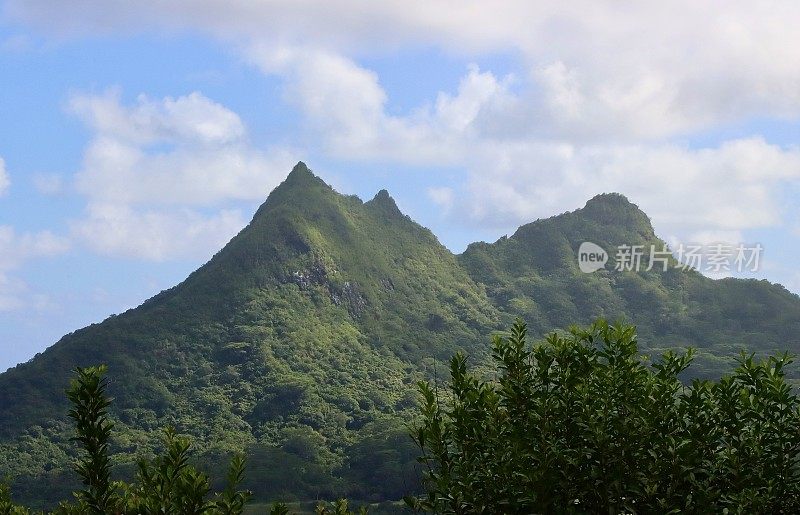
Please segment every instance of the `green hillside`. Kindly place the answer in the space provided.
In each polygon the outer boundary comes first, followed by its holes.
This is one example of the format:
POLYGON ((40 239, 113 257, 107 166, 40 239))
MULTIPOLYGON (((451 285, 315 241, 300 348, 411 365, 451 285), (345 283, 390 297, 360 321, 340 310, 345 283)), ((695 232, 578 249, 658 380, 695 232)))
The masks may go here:
POLYGON ((465 350, 476 364, 488 363, 488 334, 521 315, 534 335, 603 317, 636 323, 644 351, 692 344, 702 349, 695 370, 706 376, 717 376, 741 347, 760 352, 800 349, 800 297, 766 281, 712 280, 692 271, 614 272, 611 267, 588 275, 579 271, 575 251, 586 239, 607 248, 621 244, 661 244, 645 214, 619 194, 595 196, 583 209, 523 226, 514 235, 491 244, 477 242, 457 257, 440 244, 433 234, 401 213, 385 190, 368 202, 339 194, 299 163, 256 213, 251 223, 212 259, 177 286, 158 295, 137 308, 65 336, 43 354, 0 375, 0 477, 13 477, 13 490, 23 501, 46 503, 62 497, 75 487, 63 472, 74 454, 63 392, 73 367, 107 362, 117 435, 113 448, 119 473, 125 475, 134 457, 157 448, 160 434, 153 430, 167 424, 195 437, 206 465, 215 471, 223 455, 244 448, 250 457, 246 486, 259 498, 308 499, 343 495, 360 500, 397 499, 417 486, 414 459, 417 454, 404 426, 415 412, 415 380, 443 375, 443 362, 457 350, 465 350))
POLYGON ((603 194, 592 198, 583 209, 524 225, 512 236, 490 244, 474 243, 458 258, 474 279, 484 285, 491 301, 504 315, 504 323, 510 324, 516 316, 525 319, 536 335, 570 324, 588 324, 599 318, 636 323, 643 350, 658 354, 668 348, 694 346, 699 350, 692 374, 713 379, 733 367, 735 357, 742 350, 772 355, 785 350, 800 351, 800 298, 781 286, 764 281, 733 279, 712 280, 693 270, 682 270, 673 259, 665 273, 659 262, 648 272, 643 264, 639 272, 614 270, 614 249, 621 245, 643 245, 648 255, 651 245, 660 251, 666 244, 656 236, 646 214, 620 194, 603 194), (604 269, 588 274, 579 271, 576 252, 583 241, 591 241, 608 250, 610 261, 604 269))

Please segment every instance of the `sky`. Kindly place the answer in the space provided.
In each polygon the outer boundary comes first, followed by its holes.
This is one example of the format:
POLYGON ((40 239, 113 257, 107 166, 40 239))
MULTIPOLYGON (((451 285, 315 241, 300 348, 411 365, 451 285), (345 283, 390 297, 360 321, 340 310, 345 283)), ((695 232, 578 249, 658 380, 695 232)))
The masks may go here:
POLYGON ((300 159, 338 191, 367 199, 386 187, 404 212, 430 229, 455 253, 474 240, 492 241, 533 220, 580 208, 598 192, 622 192, 650 216, 657 232, 667 242, 760 244, 764 250, 759 269, 742 275, 768 279, 800 292, 800 131, 800 3, 793 1, 479 1, 370 1, 141 0, 0 0, 0 371, 31 358, 69 332, 135 306, 186 277, 243 228, 262 201, 300 159))

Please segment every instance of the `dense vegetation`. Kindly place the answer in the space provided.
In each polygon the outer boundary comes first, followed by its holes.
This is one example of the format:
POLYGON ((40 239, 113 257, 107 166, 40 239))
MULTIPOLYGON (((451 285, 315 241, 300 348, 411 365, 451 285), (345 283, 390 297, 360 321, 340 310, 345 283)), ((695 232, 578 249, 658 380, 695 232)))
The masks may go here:
MULTIPOLYGON (((689 386, 678 379, 691 364, 693 349, 683 354, 668 353, 651 365, 638 351, 635 327, 597 322, 587 329, 572 328, 567 335, 555 333, 529 349, 526 325, 518 320, 508 334, 495 334, 492 345, 494 373, 468 371, 466 357, 458 352, 450 362, 450 381, 445 389, 425 381, 419 383, 421 413, 412 435, 423 456, 418 459, 426 465, 425 496, 405 496, 414 511, 448 514, 497 513, 797 513, 800 509, 800 400, 785 379, 786 355, 758 361, 742 353, 735 371, 716 382, 696 379, 689 386)), ((52 515, 132 514, 241 515, 252 494, 239 488, 245 474, 245 458, 238 454, 231 459, 223 490, 212 495, 210 477, 191 462, 191 442, 168 427, 164 432, 164 451, 160 457, 139 460, 134 483, 112 480, 110 447, 114 426, 108 415, 106 367, 78 368, 67 395, 73 406, 69 412, 81 450, 73 467, 84 487, 75 493, 73 502, 61 501, 52 515)), ((0 484, 0 515, 29 515, 28 509, 13 503, 9 489, 0 484)), ((353 515, 344 499, 331 504, 317 504, 316 514, 353 515)), ((269 510, 270 515, 288 515, 287 505, 276 501, 269 510)))
POLYGON ((248 227, 186 281, 127 312, 67 335, 41 355, 0 375, 0 477, 12 476, 17 497, 40 507, 51 506, 79 487, 68 466, 76 458, 63 390, 74 367, 106 362, 110 372, 109 393, 115 400, 108 417, 115 425, 110 464, 116 476, 133 482, 137 456, 161 450, 160 427, 172 426, 193 438, 199 462, 213 478, 222 477, 231 455, 244 449, 250 465, 242 485, 258 499, 299 500, 346 497, 366 501, 396 499, 419 486, 419 472, 405 424, 415 414, 415 382, 436 377, 437 364, 464 350, 483 371, 492 367, 485 335, 509 326, 517 316, 527 320, 535 337, 574 323, 586 324, 599 317, 637 323, 643 351, 655 352, 692 345, 698 348, 693 376, 715 378, 736 366, 733 357, 744 347, 761 355, 800 350, 800 299, 779 286, 760 281, 710 280, 693 271, 580 273, 574 251, 586 239, 608 248, 621 244, 660 243, 644 213, 618 194, 592 198, 583 209, 532 223, 493 244, 474 244, 457 257, 440 244, 432 233, 402 214, 385 190, 368 202, 338 194, 300 163, 260 208, 248 227))
POLYGON ((418 508, 438 513, 610 513, 800 513, 800 401, 784 378, 787 356, 756 362, 752 356, 740 356, 737 369, 717 382, 696 379, 689 387, 677 378, 690 364, 692 352, 665 355, 649 367, 638 353, 634 327, 597 322, 587 330, 573 329, 569 336, 551 335, 544 343, 529 349, 526 343, 526 326, 518 321, 508 336, 493 338, 493 358, 498 367, 499 377, 488 379, 468 371, 464 355, 455 355, 450 366, 451 383, 446 391, 421 382, 423 420, 414 435, 428 464, 428 495, 412 502, 418 508))
MULTIPOLYGON (((207 515, 241 515, 252 494, 248 491, 238 489, 245 472, 245 459, 241 454, 232 457, 223 491, 212 494, 209 476, 191 464, 192 446, 190 439, 177 435, 173 428, 164 429, 164 450, 162 455, 151 460, 139 459, 135 484, 111 480, 109 445, 114 426, 108 417, 108 407, 113 403, 107 395, 106 366, 77 368, 67 395, 72 404, 69 414, 75 425, 75 440, 81 444, 82 453, 73 467, 84 488, 74 493, 75 502, 61 501, 51 515, 147 515, 154 514, 207 515)), ((30 515, 30 510, 12 502, 10 488, 0 483, 0 515, 30 515)), ((329 506, 320 502, 314 511, 319 515, 353 515, 346 500, 339 500, 329 506)), ((270 515, 287 515, 288 509, 284 503, 276 502, 269 511, 270 515)), ((358 513, 367 513, 363 507, 358 513)))
POLYGON ((504 326, 508 326, 518 317, 526 320, 532 333, 540 337, 555 328, 565 328, 570 324, 587 325, 599 318, 636 324, 644 350, 660 353, 670 349, 697 347, 697 353, 692 371, 693 377, 716 378, 735 367, 734 359, 743 348, 763 356, 787 351, 800 351, 800 341, 795 331, 800 330, 800 299, 781 286, 762 280, 724 279, 713 281, 694 270, 679 268, 673 259, 666 273, 657 266, 650 271, 615 272, 615 250, 618 245, 639 245, 661 249, 666 245, 657 237, 646 215, 620 194, 604 194, 591 199, 583 209, 521 226, 512 237, 499 239, 495 244, 474 243, 458 258, 474 280, 484 285, 491 302, 501 311, 504 326), (577 267, 576 252, 583 241, 594 242, 608 251, 610 260, 605 269, 589 274, 581 273, 577 267))
MULTIPOLYGON (((164 433, 165 450, 163 455, 152 460, 143 459, 139 461, 135 484, 111 480, 109 445, 114 425, 108 418, 108 411, 111 401, 106 395, 107 383, 105 376, 106 366, 78 369, 67 394, 73 406, 69 413, 75 424, 75 440, 81 444, 82 451, 74 469, 85 488, 74 493, 75 502, 62 501, 54 511, 53 515, 73 515, 144 514, 170 513, 186 515, 240 515, 251 494, 237 489, 244 472, 244 457, 236 456, 231 462, 225 489, 211 498, 209 477, 190 464, 191 446, 189 439, 177 435, 173 429, 167 428, 164 433)), ((12 503, 8 487, 0 487, 0 515, 26 515, 30 510, 12 503)))

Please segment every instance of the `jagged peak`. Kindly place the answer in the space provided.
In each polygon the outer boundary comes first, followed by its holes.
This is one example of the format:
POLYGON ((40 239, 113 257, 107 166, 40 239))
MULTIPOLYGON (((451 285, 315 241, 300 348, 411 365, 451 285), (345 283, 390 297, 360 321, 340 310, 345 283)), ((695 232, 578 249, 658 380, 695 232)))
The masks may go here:
POLYGON ((315 186, 322 186, 328 190, 332 190, 332 187, 314 173, 303 161, 299 161, 293 168, 281 184, 277 187, 275 191, 283 189, 294 188, 305 188, 315 186))
POLYGON ((372 199, 366 203, 368 206, 372 206, 379 209, 388 215, 399 216, 404 216, 398 207, 394 199, 390 195, 386 189, 381 189, 372 199))
POLYGON ((254 219, 258 218, 270 208, 282 203, 289 202, 295 203, 301 200, 306 200, 310 197, 318 196, 327 193, 335 193, 332 187, 314 173, 303 161, 299 161, 293 168, 281 184, 278 185, 269 195, 267 199, 259 208, 255 214, 254 219))
POLYGON ((381 189, 374 197, 372 200, 376 202, 391 202, 394 206, 394 200, 386 189, 381 189))
POLYGON ((310 178, 318 178, 308 167, 303 161, 298 161, 298 162, 287 176, 286 181, 293 181, 302 180, 310 178))

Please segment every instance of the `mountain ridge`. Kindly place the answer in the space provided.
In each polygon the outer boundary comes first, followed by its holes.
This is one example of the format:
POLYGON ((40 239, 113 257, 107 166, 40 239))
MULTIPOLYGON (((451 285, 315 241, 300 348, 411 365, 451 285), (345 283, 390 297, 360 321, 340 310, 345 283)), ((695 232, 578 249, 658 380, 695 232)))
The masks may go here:
POLYGON ((589 200, 583 208, 523 225, 509 238, 471 244, 461 255, 452 254, 430 231, 403 214, 385 189, 368 201, 339 194, 300 162, 257 210, 249 224, 207 262, 178 284, 133 309, 67 335, 39 356, 0 375, 0 477, 8 473, 17 478, 15 488, 28 499, 56 499, 68 488, 59 475, 71 458, 63 392, 73 367, 107 362, 116 404, 112 414, 120 433, 114 445, 120 467, 159 445, 152 428, 170 424, 195 436, 210 468, 219 454, 247 448, 260 482, 249 485, 261 498, 339 496, 373 499, 400 498, 417 479, 413 466, 415 453, 402 423, 414 415, 416 379, 436 377, 438 367, 456 351, 466 351, 479 365, 488 362, 488 335, 519 317, 526 319, 534 336, 601 317, 637 322, 645 352, 700 345, 699 377, 711 377, 728 367, 738 347, 747 346, 758 353, 800 349, 800 298, 778 286, 756 281, 713 281, 693 271, 618 273, 608 269, 585 275, 578 268, 575 252, 581 241, 592 241, 606 248, 621 244, 661 244, 646 214, 620 194, 601 194, 589 200))

